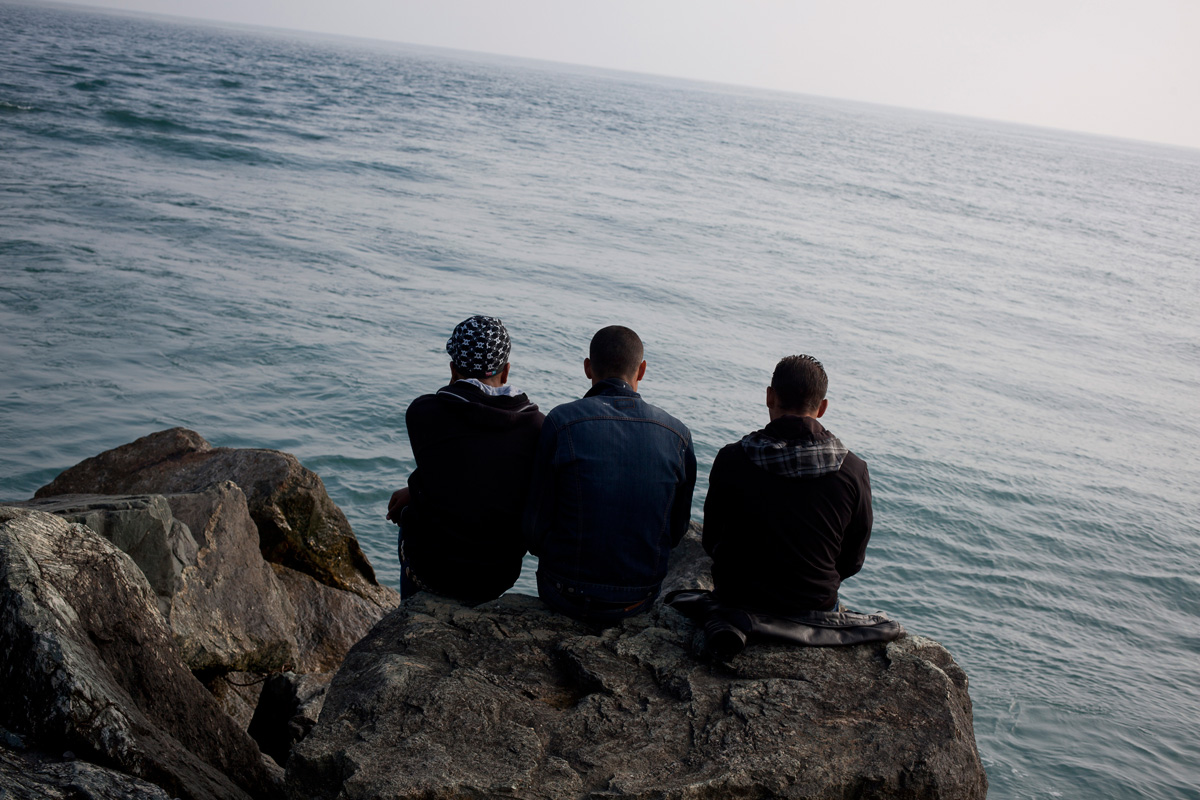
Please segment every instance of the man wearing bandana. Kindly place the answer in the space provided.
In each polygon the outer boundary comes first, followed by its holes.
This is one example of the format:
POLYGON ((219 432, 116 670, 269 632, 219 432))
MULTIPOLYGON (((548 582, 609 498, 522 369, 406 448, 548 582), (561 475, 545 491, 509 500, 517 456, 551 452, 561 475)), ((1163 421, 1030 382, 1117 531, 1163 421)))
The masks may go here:
POLYGON ((521 516, 528 491, 533 459, 544 416, 526 395, 509 384, 511 338, 500 319, 475 315, 456 326, 445 347, 450 358, 450 383, 435 393, 416 398, 407 409, 406 424, 417 467, 409 477, 407 487, 395 492, 389 505, 388 518, 400 525, 399 554, 402 571, 401 596, 406 599, 421 589, 473 604, 496 598, 515 584, 526 548, 521 533, 521 516))

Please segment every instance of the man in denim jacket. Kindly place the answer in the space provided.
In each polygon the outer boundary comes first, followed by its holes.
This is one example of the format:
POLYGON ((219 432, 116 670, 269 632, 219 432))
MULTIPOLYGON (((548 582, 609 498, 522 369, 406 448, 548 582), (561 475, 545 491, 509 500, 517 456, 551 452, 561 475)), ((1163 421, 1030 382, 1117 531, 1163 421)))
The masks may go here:
POLYGON ((676 418, 643 400, 636 390, 646 371, 642 342, 635 332, 622 326, 609 326, 594 334, 583 370, 593 385, 583 398, 552 409, 542 426, 524 527, 529 551, 540 558, 537 579, 540 598, 555 611, 603 626, 648 609, 665 578, 670 550, 680 541, 688 526, 697 466, 689 429, 676 418))

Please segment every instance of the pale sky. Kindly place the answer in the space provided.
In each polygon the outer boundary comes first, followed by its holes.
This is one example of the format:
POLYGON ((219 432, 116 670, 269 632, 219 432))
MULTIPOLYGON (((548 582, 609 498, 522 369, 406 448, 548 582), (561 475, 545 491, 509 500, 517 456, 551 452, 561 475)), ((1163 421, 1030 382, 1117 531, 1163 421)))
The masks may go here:
POLYGON ((204 19, 389 40, 789 91, 1189 146, 1200 149, 1200 0, 1009 0, 985 3, 963 0, 449 0, 82 0, 83 4, 204 19))

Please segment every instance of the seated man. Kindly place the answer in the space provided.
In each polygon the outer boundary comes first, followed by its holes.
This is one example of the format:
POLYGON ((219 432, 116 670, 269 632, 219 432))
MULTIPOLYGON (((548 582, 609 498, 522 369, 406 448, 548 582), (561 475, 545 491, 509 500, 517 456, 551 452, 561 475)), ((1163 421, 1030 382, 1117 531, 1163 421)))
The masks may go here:
POLYGON ((872 525, 871 493, 867 465, 818 422, 827 409, 827 376, 819 361, 803 354, 781 359, 765 395, 770 424, 721 449, 713 463, 705 506, 703 545, 713 559, 714 598, 724 604, 769 614, 838 610, 838 586, 861 569, 872 525))
POLYGON ((416 398, 407 409, 406 424, 417 467, 408 480, 408 487, 393 494, 387 517, 401 526, 399 547, 402 570, 402 599, 421 589, 473 603, 494 599, 512 586, 519 576, 525 549, 520 527, 543 415, 527 397, 508 384, 511 341, 500 319, 475 315, 459 324, 447 342, 452 382, 437 393, 416 398))
POLYGON ((551 608, 578 619, 604 625, 647 609, 659 592, 666 573, 670 549, 680 541, 687 528, 696 474, 696 462, 690 432, 679 420, 643 400, 636 390, 646 371, 641 339, 631 329, 610 325, 594 335, 583 370, 593 385, 583 398, 552 409, 542 429, 525 526, 529 550, 540 558, 537 579, 540 598, 551 608))

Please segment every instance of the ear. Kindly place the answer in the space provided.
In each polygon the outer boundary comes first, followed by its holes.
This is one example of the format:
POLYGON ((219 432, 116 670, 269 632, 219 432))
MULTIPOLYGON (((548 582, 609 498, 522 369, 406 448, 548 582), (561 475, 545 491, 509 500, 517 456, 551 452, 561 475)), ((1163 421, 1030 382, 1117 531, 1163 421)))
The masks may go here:
POLYGON ((777 396, 773 387, 769 385, 766 390, 766 406, 770 409, 776 408, 778 404, 777 396))
POLYGON ((584 364, 584 369, 585 375, 589 380, 594 380, 592 368, 591 364, 590 359, 585 357, 584 364))
POLYGON ((453 362, 451 362, 450 364, 451 380, 451 384, 461 379, 461 375, 458 372, 453 362))
POLYGON ((815 418, 819 418, 823 416, 826 411, 828 407, 828 399, 824 397, 821 401, 814 415, 815 418))
POLYGON ((501 384, 507 384, 510 370, 511 363, 506 363, 500 372, 501 384))
POLYGON ((636 377, 636 382, 641 382, 644 378, 647 366, 647 362, 644 360, 640 363, 636 377))

